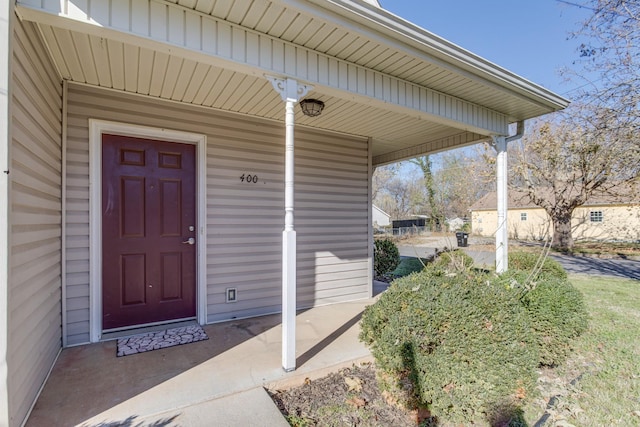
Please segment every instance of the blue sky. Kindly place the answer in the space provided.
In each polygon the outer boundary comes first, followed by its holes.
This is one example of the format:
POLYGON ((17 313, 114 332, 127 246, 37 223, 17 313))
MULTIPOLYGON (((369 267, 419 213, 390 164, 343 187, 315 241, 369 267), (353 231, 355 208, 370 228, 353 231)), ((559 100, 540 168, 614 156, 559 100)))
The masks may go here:
POLYGON ((557 0, 379 0, 383 8, 494 63, 570 99, 572 91, 579 83, 563 83, 564 78, 559 75, 558 70, 563 67, 571 67, 572 61, 576 59, 576 48, 579 43, 575 40, 568 40, 569 32, 579 28, 579 23, 589 16, 589 11, 557 0))

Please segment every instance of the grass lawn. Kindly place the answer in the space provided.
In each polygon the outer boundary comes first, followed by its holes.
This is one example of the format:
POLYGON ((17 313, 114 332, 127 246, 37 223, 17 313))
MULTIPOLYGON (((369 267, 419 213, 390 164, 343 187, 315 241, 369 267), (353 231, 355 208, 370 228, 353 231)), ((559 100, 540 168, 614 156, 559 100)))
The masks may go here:
POLYGON ((572 357, 562 366, 541 372, 539 383, 542 396, 524 409, 530 426, 640 426, 640 281, 593 276, 573 275, 569 279, 583 293, 591 317, 588 331, 575 341, 575 350, 572 357), (538 424, 542 419, 547 421, 543 424, 538 424))

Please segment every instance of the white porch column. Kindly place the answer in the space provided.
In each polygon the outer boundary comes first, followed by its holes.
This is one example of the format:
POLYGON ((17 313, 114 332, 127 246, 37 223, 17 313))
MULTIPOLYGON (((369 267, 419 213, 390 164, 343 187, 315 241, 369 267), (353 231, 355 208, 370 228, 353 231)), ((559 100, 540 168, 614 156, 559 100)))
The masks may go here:
POLYGON ((508 236, 507 213, 508 208, 507 203, 508 198, 507 193, 507 178, 508 174, 507 163, 507 138, 503 136, 498 137, 494 137, 494 147, 497 152, 497 159, 496 163, 497 175, 497 215, 496 248, 496 272, 499 274, 508 270, 508 236))
POLYGON ((294 79, 282 79, 266 76, 285 102, 285 124, 286 130, 285 153, 285 225, 283 233, 282 296, 282 366, 285 371, 293 371, 296 367, 296 284, 296 234, 294 226, 294 105, 311 90, 311 86, 298 84, 294 79))

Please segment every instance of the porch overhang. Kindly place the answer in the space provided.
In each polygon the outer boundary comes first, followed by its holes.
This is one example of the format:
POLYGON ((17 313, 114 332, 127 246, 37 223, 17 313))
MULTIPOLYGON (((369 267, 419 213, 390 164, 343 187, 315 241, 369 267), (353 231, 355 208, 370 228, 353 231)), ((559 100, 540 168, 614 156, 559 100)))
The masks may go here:
MULTIPOLYGON (((374 0, 255 0, 246 3, 229 0, 127 0, 108 2, 97 0, 17 0, 16 11, 21 20, 31 22, 39 32, 61 80, 271 120, 284 124, 287 131, 286 168, 293 170, 293 124, 368 139, 369 168, 463 146, 507 135, 509 124, 565 108, 568 101, 429 32, 378 7, 374 0), (302 99, 287 100, 286 114, 282 114, 282 100, 269 79, 294 82, 313 89, 308 95, 323 102, 326 107, 319 117, 307 117, 293 105, 302 99)), ((293 200, 286 198, 287 217, 283 247, 283 289, 295 296, 295 231, 293 227, 293 200)), ((292 346, 285 347, 284 368, 294 367, 292 346)), ((293 173, 286 176, 290 194, 293 190, 293 173)), ((295 305, 285 301, 289 313, 295 313, 295 305)), ((292 342, 291 333, 282 340, 292 342)))
POLYGON ((296 111, 296 124, 372 138, 373 165, 389 163, 424 154, 471 144, 507 133, 509 123, 562 109, 569 103, 564 99, 371 4, 357 0, 257 0, 250 5, 229 0, 191 2, 187 0, 164 1, 142 0, 124 2, 129 7, 120 7, 114 2, 93 2, 20 0, 17 9, 21 19, 36 23, 48 47, 61 78, 70 81, 282 121, 281 102, 266 78, 267 74, 293 79, 316 87, 310 96, 323 101, 327 107, 322 116, 311 119, 296 111))

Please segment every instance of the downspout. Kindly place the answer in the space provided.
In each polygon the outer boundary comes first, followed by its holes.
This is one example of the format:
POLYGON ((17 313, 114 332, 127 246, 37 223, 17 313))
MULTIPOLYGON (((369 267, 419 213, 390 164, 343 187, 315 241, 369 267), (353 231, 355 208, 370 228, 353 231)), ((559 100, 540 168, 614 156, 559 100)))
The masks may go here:
POLYGON ((524 135, 524 121, 517 121, 517 127, 516 134, 508 137, 503 136, 493 137, 493 145, 497 152, 496 167, 497 171, 497 217, 496 244, 496 272, 500 274, 508 271, 508 225, 507 221, 508 203, 508 168, 507 147, 509 142, 519 139, 524 135))

